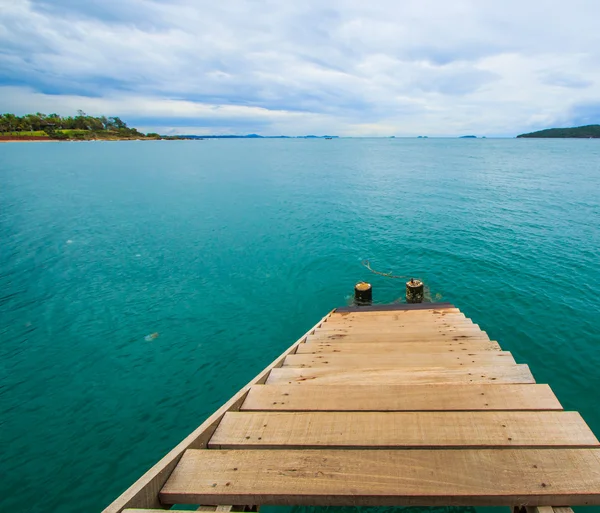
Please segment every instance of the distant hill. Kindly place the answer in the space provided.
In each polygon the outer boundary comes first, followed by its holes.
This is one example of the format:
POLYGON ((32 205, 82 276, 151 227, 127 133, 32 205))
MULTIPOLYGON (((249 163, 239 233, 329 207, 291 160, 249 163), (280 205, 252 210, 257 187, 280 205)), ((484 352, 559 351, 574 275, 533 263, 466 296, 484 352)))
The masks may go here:
POLYGON ((535 132, 518 135, 517 138, 600 138, 600 125, 591 125, 567 128, 557 128, 547 129, 535 132))

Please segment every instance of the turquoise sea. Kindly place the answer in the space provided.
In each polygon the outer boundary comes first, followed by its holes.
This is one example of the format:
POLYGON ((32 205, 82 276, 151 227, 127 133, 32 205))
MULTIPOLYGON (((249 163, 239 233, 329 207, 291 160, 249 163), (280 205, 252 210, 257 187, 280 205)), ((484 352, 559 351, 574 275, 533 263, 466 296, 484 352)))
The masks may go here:
POLYGON ((376 302, 390 302, 403 297, 403 282, 373 275, 360 264, 368 258, 374 269, 423 278, 435 299, 453 302, 523 363, 528 363, 539 382, 549 382, 566 409, 577 409, 600 436, 600 140, 293 139, 289 140, 211 140, 199 141, 0 144, 0 512, 98 512, 234 393, 332 308, 348 303, 356 280, 371 280, 376 302))

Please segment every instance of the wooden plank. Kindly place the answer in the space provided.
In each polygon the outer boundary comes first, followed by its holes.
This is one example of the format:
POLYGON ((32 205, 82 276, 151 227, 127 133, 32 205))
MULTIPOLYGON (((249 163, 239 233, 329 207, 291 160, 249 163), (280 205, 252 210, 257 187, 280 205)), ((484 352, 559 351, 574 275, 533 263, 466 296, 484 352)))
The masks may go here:
POLYGON ((442 328, 473 328, 477 326, 470 319, 462 320, 447 320, 443 319, 437 320, 413 322, 413 321, 384 321, 375 322, 358 319, 353 321, 324 322, 321 329, 348 329, 373 330, 382 328, 409 331, 415 331, 422 330, 431 331, 442 328))
POLYGON ((401 333, 373 331, 374 332, 362 332, 354 331, 349 333, 339 332, 331 332, 317 330, 306 339, 308 343, 318 341, 357 342, 361 343, 372 342, 407 342, 416 343, 443 342, 447 340, 453 341, 464 340, 490 340, 486 333, 481 331, 467 333, 461 332, 435 333, 401 333))
POLYGON ((549 506, 528 506, 523 508, 519 508, 525 513, 573 513, 572 508, 567 506, 553 506, 555 507, 549 506))
POLYGON ((123 511, 123 513, 165 513, 165 511, 169 511, 169 513, 190 513, 190 511, 203 511, 206 513, 210 512, 213 513, 229 513, 230 511, 237 512, 244 512, 244 506, 201 506, 193 510, 185 509, 171 509, 167 510, 163 508, 159 509, 135 508, 128 508, 123 511))
POLYGON ((120 513, 127 508, 158 508, 162 506, 158 497, 158 493, 179 461, 185 450, 205 447, 217 426, 226 412, 238 410, 251 386, 264 383, 272 369, 280 366, 287 355, 294 352, 299 344, 304 342, 307 336, 329 316, 325 316, 317 324, 301 337, 251 381, 241 389, 188 436, 152 467, 105 509, 102 513, 120 513))
POLYGON ((450 328, 465 328, 478 326, 470 320, 451 320, 439 319, 415 322, 413 321, 382 321, 376 322, 357 319, 359 320, 347 321, 327 322, 322 324, 322 329, 351 329, 351 328, 364 330, 379 329, 384 328, 388 329, 409 330, 415 331, 420 330, 431 330, 445 327, 450 328))
POLYGON ((337 367, 306 369, 289 367, 273 369, 265 384, 357 384, 405 384, 500 383, 536 383, 527 365, 514 365, 510 366, 478 368, 474 367, 454 369, 434 368, 384 369, 371 368, 359 369, 346 369, 337 367))
POLYGON ((481 331, 481 328, 476 324, 471 323, 443 324, 434 325, 433 323, 416 324, 396 325, 383 323, 376 326, 369 326, 359 322, 352 326, 342 326, 333 324, 329 325, 325 323, 316 331, 320 332, 359 333, 398 333, 399 335, 411 333, 415 335, 424 334, 428 334, 458 332, 468 333, 481 331))
POLYGON ((401 354, 409 354, 420 353, 425 354, 448 353, 464 352, 501 351, 499 343, 486 340, 470 339, 466 342, 449 340, 440 342, 417 343, 405 342, 401 343, 395 342, 357 342, 350 344, 342 342, 314 342, 300 344, 297 349, 296 354, 401 354))
MULTIPOLYGON (((128 508, 124 510, 123 509, 123 513, 165 513, 166 510, 164 508, 158 509, 136 508, 128 508)), ((190 510, 176 510, 170 509, 168 513, 190 513, 190 510)), ((212 511, 216 511, 216 507, 212 507, 212 511)))
POLYGON ((359 314, 344 316, 331 317, 323 324, 342 324, 365 323, 379 325, 386 323, 396 324, 423 323, 427 322, 434 323, 446 323, 455 322, 472 323, 472 319, 466 318, 463 313, 458 314, 434 315, 435 314, 419 315, 412 314, 374 315, 368 316, 363 314, 359 314))
MULTIPOLYGON (((222 505, 220 506, 200 506, 192 511, 197 511, 217 513, 241 512, 245 511, 243 506, 226 506, 222 505)), ((159 509, 133 508, 128 508, 124 510, 123 509, 123 513, 165 513, 165 511, 169 511, 169 513, 189 513, 193 510, 176 510, 172 509, 166 510, 163 508, 159 509)))
MULTIPOLYGON (((522 508, 524 511, 524 513, 556 513, 554 508, 551 506, 536 506, 532 507, 528 507, 522 508)), ((568 509, 570 510, 572 508, 556 508, 560 510, 563 509, 568 509)))
MULTIPOLYGON (((166 510, 164 508, 158 509, 136 508, 128 508, 124 510, 123 509, 123 513, 165 513, 166 510)), ((172 513, 190 513, 190 510, 176 510, 170 509, 169 512, 172 513)), ((213 512, 214 510, 216 508, 213 508, 213 512)))
POLYGON ((468 411, 464 412, 231 412, 226 414, 208 444, 208 448, 225 449, 257 448, 261 449, 296 448, 382 448, 386 449, 437 448, 568 447, 582 447, 599 446, 598 441, 578 412, 480 412, 468 411))
POLYGON ((328 318, 328 322, 346 322, 358 320, 368 322, 385 322, 389 321, 406 322, 421 322, 425 320, 455 320, 459 319, 466 320, 472 320, 459 310, 454 311, 432 311, 410 312, 391 312, 359 313, 333 314, 328 318))
POLYGON ((406 318, 423 316, 428 317, 434 316, 465 315, 457 308, 440 308, 442 309, 408 310, 383 310, 369 311, 347 312, 333 312, 330 317, 332 319, 351 318, 355 317, 368 318, 382 317, 381 318, 398 316, 406 318))
POLYGON ((322 386, 306 384, 300 387, 293 385, 257 385, 252 387, 239 411, 268 410, 291 411, 419 411, 514 410, 562 410, 562 407, 549 386, 545 384, 518 384, 438 385, 363 385, 359 384, 322 386))
POLYGON ((392 333, 400 335, 412 334, 414 335, 459 332, 470 333, 482 331, 478 325, 473 324, 469 324, 450 326, 435 326, 431 324, 420 326, 407 325, 406 327, 396 326, 385 324, 375 327, 371 327, 359 324, 353 327, 332 326, 328 327, 323 324, 316 332, 322 333, 326 332, 353 333, 363 333, 367 334, 380 333, 392 333))
POLYGON ((377 506, 471 506, 528 504, 533 505, 569 504, 574 505, 600 504, 600 449, 512 449, 425 450, 188 450, 160 493, 161 500, 168 504, 191 503, 227 504, 377 506))
POLYGON ((282 367, 316 368, 330 366, 344 368, 395 368, 418 367, 437 367, 454 368, 462 366, 469 366, 478 367, 504 365, 515 365, 515 360, 510 352, 503 351, 463 352, 458 351, 445 353, 425 353, 375 354, 329 354, 325 355, 295 354, 287 356, 282 367))
POLYGON ((459 311, 431 311, 405 312, 367 313, 332 314, 326 322, 343 322, 355 320, 363 320, 371 322, 386 322, 391 320, 405 322, 423 320, 436 320, 438 321, 446 319, 468 319, 465 314, 459 311))

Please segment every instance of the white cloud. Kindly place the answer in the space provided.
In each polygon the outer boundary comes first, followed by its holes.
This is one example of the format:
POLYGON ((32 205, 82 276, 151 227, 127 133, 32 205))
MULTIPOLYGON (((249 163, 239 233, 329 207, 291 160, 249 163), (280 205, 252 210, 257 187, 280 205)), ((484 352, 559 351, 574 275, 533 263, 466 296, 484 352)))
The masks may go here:
POLYGON ((323 2, 284 3, 273 0, 240 0, 236 2, 121 0, 79 2, 74 0, 30 1, 0 0, 0 105, 0 109, 22 113, 41 109, 69 113, 81 108, 90 112, 114 114, 159 131, 188 132, 258 132, 266 134, 336 133, 342 135, 455 135, 465 133, 509 135, 559 122, 567 123, 580 105, 600 104, 600 34, 595 27, 600 5, 590 0, 552 1, 426 0, 364 2, 356 0, 323 2))

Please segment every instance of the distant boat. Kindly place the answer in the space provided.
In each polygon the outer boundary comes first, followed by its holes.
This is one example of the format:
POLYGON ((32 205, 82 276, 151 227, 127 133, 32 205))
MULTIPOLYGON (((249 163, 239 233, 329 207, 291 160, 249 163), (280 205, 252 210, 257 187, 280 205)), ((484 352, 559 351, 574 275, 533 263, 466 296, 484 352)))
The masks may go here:
POLYGON ((332 137, 325 137, 326 140, 331 140, 334 138, 332 137))

